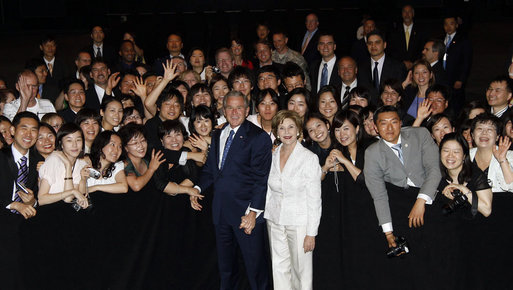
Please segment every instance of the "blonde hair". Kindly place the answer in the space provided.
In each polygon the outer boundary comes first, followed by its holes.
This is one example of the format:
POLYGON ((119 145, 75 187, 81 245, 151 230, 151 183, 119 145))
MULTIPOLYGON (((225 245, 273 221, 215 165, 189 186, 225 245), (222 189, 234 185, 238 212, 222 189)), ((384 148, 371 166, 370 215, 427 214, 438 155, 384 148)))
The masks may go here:
POLYGON ((299 135, 296 139, 301 140, 303 139, 303 121, 297 112, 288 110, 281 110, 273 117, 272 122, 272 132, 279 142, 278 131, 278 126, 283 123, 284 120, 288 118, 292 120, 295 124, 297 128, 299 135))

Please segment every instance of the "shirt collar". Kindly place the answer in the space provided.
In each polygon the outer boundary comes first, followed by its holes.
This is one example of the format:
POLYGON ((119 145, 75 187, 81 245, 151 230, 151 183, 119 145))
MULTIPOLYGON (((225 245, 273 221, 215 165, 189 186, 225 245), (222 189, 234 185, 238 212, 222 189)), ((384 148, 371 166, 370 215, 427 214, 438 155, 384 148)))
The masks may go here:
POLYGON ((431 63, 430 62, 431 67, 432 67, 438 63, 438 60, 435 61, 431 63))
POLYGON ((383 54, 383 56, 377 60, 372 59, 371 57, 371 65, 374 66, 374 63, 377 61, 379 64, 380 65, 384 63, 385 55, 387 54, 383 54))
POLYGON ((234 135, 236 134, 241 125, 238 126, 234 128, 231 127, 229 123, 228 123, 224 129, 225 134, 226 133, 228 133, 232 130, 234 131, 234 135))
POLYGON ((409 32, 410 33, 411 33, 413 25, 413 21, 408 27, 403 21, 403 26, 404 30, 409 32))
POLYGON ((321 65, 324 65, 324 63, 327 63, 329 67, 330 66, 331 66, 335 64, 336 60, 336 55, 333 55, 333 56, 328 62, 324 61, 324 58, 321 62, 321 65))
POLYGON ((17 150, 13 144, 11 147, 12 152, 14 159, 14 160, 17 164, 23 156, 25 156, 27 159, 28 160, 29 155, 29 151, 24 155, 22 153, 17 150))
POLYGON ((400 134, 397 142, 397 144, 394 144, 389 142, 384 139, 381 138, 386 145, 391 148, 396 145, 399 144, 401 144, 401 136, 400 134))
POLYGON ((49 61, 47 60, 45 60, 47 59, 43 57, 44 60, 47 66, 50 62, 50 64, 54 65, 55 57, 51 58, 53 59, 49 61))
POLYGON ((493 106, 491 109, 491 113, 498 117, 501 117, 504 113, 504 112, 510 107, 506 105, 504 108, 496 112, 493 112, 493 106))

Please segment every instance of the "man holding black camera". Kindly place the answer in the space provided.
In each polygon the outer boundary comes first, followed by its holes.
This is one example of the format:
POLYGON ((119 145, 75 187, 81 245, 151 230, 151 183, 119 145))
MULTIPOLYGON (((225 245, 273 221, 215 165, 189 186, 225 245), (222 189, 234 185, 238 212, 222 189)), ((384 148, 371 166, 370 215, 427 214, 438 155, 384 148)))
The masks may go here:
POLYGON ((421 288, 427 285, 428 275, 420 281, 415 281, 414 277, 419 273, 429 274, 424 257, 426 248, 426 238, 422 228, 424 224, 425 204, 431 204, 435 198, 438 185, 441 179, 438 148, 429 133, 425 128, 406 127, 401 129, 401 121, 397 109, 391 106, 383 106, 376 111, 374 120, 381 139, 377 142, 369 146, 365 153, 364 175, 366 184, 373 198, 378 219, 390 248, 398 247, 397 242, 401 238, 394 236, 393 219, 396 232, 405 237, 410 244, 412 253, 404 260, 391 262, 390 273, 390 281, 400 289, 408 289, 417 284, 421 288))

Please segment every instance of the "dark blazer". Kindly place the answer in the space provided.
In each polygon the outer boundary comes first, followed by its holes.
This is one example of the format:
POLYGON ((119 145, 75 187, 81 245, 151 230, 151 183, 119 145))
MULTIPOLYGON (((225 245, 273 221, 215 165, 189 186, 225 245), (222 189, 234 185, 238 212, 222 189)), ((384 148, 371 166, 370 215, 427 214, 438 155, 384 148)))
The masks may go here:
POLYGON ((407 50, 406 45, 406 41, 404 27, 402 22, 397 28, 391 32, 390 36, 387 41, 387 53, 392 57, 398 60, 403 61, 407 61, 414 62, 422 57, 422 51, 426 40, 425 35, 416 23, 414 23, 411 30, 409 44, 407 50))
MULTIPOLYGON (((303 54, 303 56, 308 64, 309 68, 317 61, 321 59, 321 56, 317 48, 319 39, 319 30, 317 30, 311 38, 303 54)), ((295 49, 299 52, 303 51, 302 50, 302 42, 306 33, 306 30, 299 38, 299 42, 297 48, 295 49)))
MULTIPOLYGON (((284 66, 284 64, 277 63, 273 61, 271 65, 276 69, 277 69, 280 74, 284 73, 283 72, 284 66)), ((255 78, 259 77, 256 74, 260 66, 258 59, 254 62, 254 66, 255 78)))
MULTIPOLYGON (((319 88, 320 84, 318 81, 318 79, 320 67, 322 60, 317 60, 310 68, 311 90, 312 94, 316 94, 319 88)), ((339 75, 338 74, 338 68, 337 64, 338 58, 336 58, 334 67, 331 74, 330 79, 328 84, 333 86, 337 88, 339 88, 342 83, 342 81, 339 75)))
POLYGON ((69 75, 69 71, 65 63, 59 58, 55 57, 52 74, 51 75, 48 69, 48 75, 46 79, 46 83, 43 86, 43 95, 42 97, 47 99, 54 103, 58 96, 64 84, 65 79, 69 75))
MULTIPOLYGON (((106 61, 109 67, 110 67, 115 64, 117 59, 120 56, 112 46, 107 44, 104 41, 103 46, 103 52, 102 59, 106 61)), ((95 57, 96 53, 93 49, 93 43, 89 43, 91 44, 87 46, 81 50, 89 52, 93 60, 95 57)))
POLYGON ((161 76, 164 74, 164 70, 162 65, 166 63, 166 61, 171 59, 170 55, 169 54, 165 56, 160 58, 158 58, 156 59, 152 67, 153 71, 158 75, 161 76))
POLYGON ((130 73, 137 73, 136 68, 136 67, 140 65, 142 63, 136 62, 131 63, 133 64, 127 64, 125 63, 121 60, 119 60, 116 64, 116 65, 112 67, 111 72, 113 73, 117 72, 121 72, 121 74, 130 73))
MULTIPOLYGON (((406 69, 405 64, 385 54, 385 58, 380 78, 380 87, 386 79, 394 78, 403 81, 406 76, 406 69)), ((379 91, 374 87, 372 75, 371 62, 371 58, 369 57, 358 65, 358 81, 359 85, 363 86, 369 89, 373 98, 372 101, 376 104, 379 97, 379 91)))
POLYGON ((447 74, 444 68, 443 67, 443 60, 439 60, 433 67, 432 65, 432 70, 434 74, 435 78, 435 83, 448 86, 447 74))
MULTIPOLYGON (((267 181, 272 159, 272 145, 270 137, 267 133, 250 122, 245 120, 241 125, 235 135, 222 170, 218 166, 220 160, 219 139, 223 129, 214 131, 211 147, 201 174, 199 185, 203 193, 212 186, 214 196, 212 207, 214 225, 222 224, 234 226, 240 225, 240 220, 248 207, 264 210, 267 188, 267 181)), ((261 214, 256 223, 265 222, 261 214)), ((223 128, 230 125, 226 124, 223 128)))
MULTIPOLYGON (((3 169, 0 175, 0 188, 3 188, 0 192, 0 226, 2 229, 2 234, 0 237, 0 247, 2 249, 2 259, 0 259, 0 268, 6 271, 0 271, 0 276, 4 289, 24 289, 21 285, 21 277, 19 265, 21 261, 21 252, 20 245, 19 228, 24 219, 22 215, 13 213, 5 207, 12 203, 13 186, 18 174, 18 168, 14 160, 11 147, 10 146, 0 151, 0 165, 3 169)), ((33 191, 37 197, 38 181, 37 163, 43 160, 33 149, 29 151, 28 178, 25 186, 33 191)))
POLYGON ((76 117, 76 113, 74 112, 68 107, 68 108, 61 110, 57 112, 59 115, 60 116, 64 119, 65 123, 73 123, 76 117))
MULTIPOLYGON (((470 70, 472 63, 472 48, 470 40, 462 33, 457 32, 452 40, 450 45, 446 52, 447 56, 446 63, 446 70, 448 82, 451 87, 453 86, 454 82, 459 81, 463 82, 465 84, 470 72, 470 70)), ((444 36, 440 39, 445 39, 445 34, 444 36)))
POLYGON ((363 38, 359 40, 356 40, 353 44, 351 48, 351 55, 357 63, 358 65, 366 59, 370 58, 370 56, 366 43, 365 38, 363 38))
MULTIPOLYGON (((84 107, 99 111, 100 109, 100 105, 101 105, 96 91, 94 85, 95 84, 91 84, 89 88, 86 91, 86 101, 84 107)), ((103 97, 107 96, 104 92, 104 96, 103 97)))

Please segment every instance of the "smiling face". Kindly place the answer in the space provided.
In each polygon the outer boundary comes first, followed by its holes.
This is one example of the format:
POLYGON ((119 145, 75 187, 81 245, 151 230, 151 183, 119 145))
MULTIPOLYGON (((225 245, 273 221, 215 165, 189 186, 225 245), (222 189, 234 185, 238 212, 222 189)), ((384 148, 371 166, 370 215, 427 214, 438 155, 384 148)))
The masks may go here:
POLYGON ((286 77, 284 78, 283 82, 286 88, 287 92, 289 92, 290 93, 293 89, 306 86, 305 85, 306 81, 301 78, 301 76, 297 75, 296 76, 286 77))
POLYGON ((122 60, 126 63, 130 64, 134 62, 136 54, 135 49, 133 43, 126 41, 121 45, 119 52, 119 54, 122 60))
POLYGON ((93 79, 95 84, 102 87, 106 85, 107 85, 108 80, 108 76, 110 73, 110 71, 106 65, 107 64, 101 63, 96 63, 92 66, 90 76, 93 79))
POLYGON ((432 136, 435 140, 437 144, 439 144, 446 134, 453 132, 454 132, 454 127, 453 127, 448 119, 444 117, 444 118, 440 119, 436 124, 434 124, 431 130, 432 136))
POLYGON ((178 151, 183 147, 184 139, 182 132, 178 131, 172 131, 167 134, 164 135, 162 140, 162 145, 167 149, 175 151, 178 151))
POLYGON ((96 120, 91 118, 92 119, 87 119, 81 122, 80 124, 80 128, 82 129, 84 136, 86 142, 91 143, 93 142, 96 137, 99 133, 100 129, 100 125, 96 120))
POLYGON ((383 112, 378 114, 376 124, 378 132, 381 138, 382 138, 388 142, 395 144, 397 144, 398 139, 400 135, 401 125, 401 120, 396 112, 383 112))
POLYGON ((353 94, 350 99, 349 105, 357 105, 362 107, 363 108, 368 106, 368 101, 366 98, 358 96, 357 94, 353 94))
POLYGON ((80 154, 82 150, 83 145, 83 141, 82 134, 79 130, 75 132, 67 135, 63 137, 61 141, 62 145, 62 150, 67 157, 68 155, 68 158, 77 158, 80 154))
POLYGON ((194 121, 193 125, 196 131, 199 135, 204 137, 209 136, 212 131, 213 127, 212 121, 210 119, 201 117, 199 117, 194 121))
POLYGON ((55 150, 55 145, 56 137, 47 127, 43 126, 41 126, 39 130, 36 146, 37 151, 43 156, 47 156, 55 150))
POLYGON ((242 124, 249 113, 249 107, 245 107, 244 99, 240 97, 231 96, 226 101, 225 112, 225 116, 228 122, 232 128, 234 128, 242 124))
POLYGON ((303 119, 308 109, 307 103, 304 95, 298 94, 296 94, 291 96, 287 104, 287 109, 293 111, 294 111, 299 114, 299 116, 303 119))
POLYGON ((10 127, 11 134, 14 136, 14 140, 13 144, 19 152, 25 155, 28 150, 36 143, 39 132, 39 124, 35 119, 25 117, 20 120, 19 124, 15 127, 10 127))
POLYGON ((176 96, 173 97, 163 102, 162 103, 160 109, 159 115, 162 120, 174 120, 178 118, 180 116, 181 112, 181 106, 176 96))
POLYGON ((347 57, 343 57, 338 63, 338 73, 342 80, 344 84, 349 85, 356 79, 357 71, 357 65, 355 61, 351 58, 347 57))
POLYGON ((325 61, 329 60, 334 56, 334 52, 336 49, 336 45, 333 36, 329 35, 324 35, 319 38, 318 46, 318 50, 321 55, 325 61))
POLYGON ((289 118, 285 118, 281 124, 279 124, 277 130, 278 136, 281 142, 285 145, 289 145, 294 143, 297 142, 299 135, 299 130, 296 125, 296 124, 293 120, 289 118))
POLYGON ((346 147, 352 145, 356 144, 357 139, 357 135, 359 128, 359 126, 356 127, 352 126, 354 125, 347 120, 345 120, 341 127, 337 128, 334 129, 335 138, 341 145, 346 147))
POLYGON ((318 143, 322 143, 326 141, 329 137, 329 130, 328 125, 321 120, 316 118, 311 118, 306 124, 306 126, 305 126, 310 138, 314 141, 318 143))
POLYGON ((145 155, 147 150, 147 141, 146 139, 143 135, 139 134, 132 137, 125 147, 125 151, 126 151, 129 158, 131 157, 140 158, 144 158, 145 155))
POLYGON ((281 80, 272 72, 263 72, 258 75, 258 88, 261 90, 270 88, 271 89, 277 92, 278 92, 278 87, 281 83, 281 80))
POLYGON ((256 55, 261 65, 262 64, 266 64, 270 62, 271 60, 271 50, 269 46, 261 43, 258 43, 255 48, 256 55))
POLYGON ((428 86, 431 79, 433 77, 431 72, 430 72, 426 66, 422 65, 418 65, 414 67, 413 76, 413 81, 419 86, 428 86))
POLYGON ((102 122, 104 126, 105 125, 109 125, 113 127, 115 127, 119 125, 122 119, 123 113, 123 108, 121 103, 116 101, 115 101, 108 103, 105 109, 105 112, 104 110, 100 110, 100 114, 103 118, 102 122))
POLYGON ((217 65, 220 70, 222 74, 228 74, 233 70, 234 64, 234 60, 232 56, 229 52, 225 51, 222 51, 218 53, 217 58, 217 65))
POLYGON ((231 49, 233 55, 236 56, 240 56, 242 55, 243 49, 242 44, 235 42, 237 41, 232 40, 230 49, 231 49))
POLYGON ((48 70, 46 66, 45 65, 41 65, 36 68, 34 72, 35 72, 36 76, 37 76, 38 84, 44 84, 46 83, 46 79, 48 75, 48 70))
POLYGON ((70 85, 68 90, 65 95, 65 98, 68 103, 73 111, 78 112, 84 106, 85 102, 85 93, 84 89, 81 84, 77 83, 74 83, 70 85))
POLYGON ((204 105, 208 107, 210 107, 211 106, 212 98, 210 94, 206 91, 199 91, 193 96, 192 101, 193 108, 194 107, 201 105, 204 105))
POLYGON ((444 143, 440 151, 441 164, 449 170, 461 170, 464 162, 465 157, 465 153, 462 147, 457 141, 453 140, 449 140, 444 143))
POLYGON ((397 91, 396 91, 389 86, 385 86, 385 87, 381 95, 381 99, 384 105, 391 106, 395 106, 401 99, 397 91))
POLYGON ((332 120, 333 116, 337 113, 338 109, 337 103, 335 99, 335 98, 331 92, 323 92, 319 97, 318 105, 319 107, 319 111, 323 116, 329 120, 332 120))
POLYGON ((486 96, 489 106, 496 108, 494 109, 499 109, 503 108, 508 105, 512 97, 512 92, 508 92, 506 81, 500 82, 491 82, 486 92, 486 96))
POLYGON ((485 123, 477 123, 472 134, 474 142, 476 147, 486 149, 491 148, 495 145, 498 138, 498 134, 496 131, 496 127, 490 122, 485 123))
POLYGON ((431 107, 432 113, 430 114, 434 115, 442 113, 446 110, 448 106, 448 102, 443 96, 440 92, 430 92, 428 96, 427 97, 431 102, 431 107))
POLYGON ((265 98, 258 105, 258 114, 261 116, 262 120, 269 121, 273 120, 272 119, 276 114, 278 110, 278 105, 272 98, 269 94, 265 96, 265 98))
POLYGON ((278 33, 273 35, 273 44, 278 53, 284 53, 287 47, 288 38, 282 33, 278 33))
POLYGON ((219 80, 221 81, 218 81, 213 85, 212 90, 214 97, 217 100, 218 104, 221 103, 221 105, 224 97, 230 90, 227 83, 223 80, 219 80))
POLYGON ((14 140, 12 135, 11 134, 10 130, 11 124, 5 121, 1 121, 0 124, 0 135, 1 133, 3 137, 7 144, 10 145, 12 144, 14 140))
POLYGON ((101 156, 101 160, 106 161, 110 163, 114 163, 118 161, 121 155, 122 151, 122 143, 120 137, 116 135, 112 135, 110 140, 109 142, 102 150, 103 155, 101 156))

